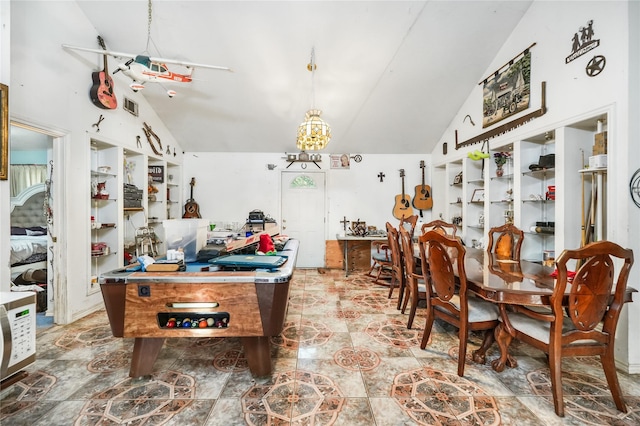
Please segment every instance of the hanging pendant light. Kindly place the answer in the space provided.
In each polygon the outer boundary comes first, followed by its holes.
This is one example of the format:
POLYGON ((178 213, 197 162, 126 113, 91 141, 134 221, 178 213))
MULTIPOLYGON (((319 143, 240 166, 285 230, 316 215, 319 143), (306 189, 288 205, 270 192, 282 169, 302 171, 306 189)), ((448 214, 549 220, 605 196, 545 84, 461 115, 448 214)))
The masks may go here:
POLYGON ((315 108, 315 95, 314 78, 316 66, 314 49, 312 47, 311 56, 311 60, 307 67, 312 74, 312 108, 306 113, 304 122, 302 122, 298 128, 297 139, 297 148, 303 151, 310 150, 320 150, 325 148, 331 140, 331 131, 330 127, 320 116, 323 112, 315 108))

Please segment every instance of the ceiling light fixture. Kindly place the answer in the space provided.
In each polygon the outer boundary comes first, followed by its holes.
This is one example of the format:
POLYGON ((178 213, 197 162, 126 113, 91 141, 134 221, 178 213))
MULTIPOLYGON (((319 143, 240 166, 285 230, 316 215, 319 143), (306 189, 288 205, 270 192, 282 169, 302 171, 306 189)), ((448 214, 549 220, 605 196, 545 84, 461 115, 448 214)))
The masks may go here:
POLYGON ((306 67, 312 74, 312 100, 311 109, 306 113, 304 122, 302 122, 298 128, 297 141, 297 148, 303 151, 308 150, 320 150, 325 148, 331 140, 331 130, 329 125, 320 117, 323 111, 315 109, 315 86, 314 77, 317 66, 315 62, 315 53, 312 47, 310 63, 306 67))

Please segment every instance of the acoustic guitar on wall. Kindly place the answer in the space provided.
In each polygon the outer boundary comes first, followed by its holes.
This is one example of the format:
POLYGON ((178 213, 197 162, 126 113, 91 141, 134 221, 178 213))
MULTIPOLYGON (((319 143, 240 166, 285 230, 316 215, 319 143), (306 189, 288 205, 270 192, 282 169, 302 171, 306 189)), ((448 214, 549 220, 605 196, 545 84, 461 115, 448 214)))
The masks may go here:
POLYGON ((422 184, 415 186, 415 195, 413 201, 413 207, 420 211, 420 215, 422 218, 422 210, 427 210, 433 208, 433 202, 431 194, 431 190, 430 186, 425 184, 425 163, 423 159, 420 163, 420 167, 422 170, 422 184))
MULTIPOLYGON (((93 104, 102 109, 113 109, 117 108, 117 99, 114 93, 114 83, 108 71, 107 60, 107 55, 103 55, 104 67, 103 71, 92 73, 93 85, 90 90, 90 96, 93 104)), ((107 49, 101 36, 98 36, 98 41, 103 50, 107 49)))
POLYGON ((195 179, 193 176, 190 182, 191 190, 191 194, 185 205, 185 211, 182 218, 201 218, 198 205, 195 201, 193 197, 193 188, 195 185, 195 179))
POLYGON ((405 193, 404 176, 405 178, 404 169, 400 169, 400 175, 402 182, 402 193, 395 196, 395 204, 393 210, 393 215, 396 219, 400 220, 404 217, 408 217, 413 215, 413 210, 411 204, 411 197, 405 193))

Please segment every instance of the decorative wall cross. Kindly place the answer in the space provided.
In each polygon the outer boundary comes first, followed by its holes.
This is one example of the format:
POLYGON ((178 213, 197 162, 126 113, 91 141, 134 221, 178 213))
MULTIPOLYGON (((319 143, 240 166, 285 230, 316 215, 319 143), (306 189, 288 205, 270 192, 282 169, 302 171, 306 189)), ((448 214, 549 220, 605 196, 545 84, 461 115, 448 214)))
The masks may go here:
POLYGON ((385 176, 386 175, 382 172, 380 172, 377 176, 380 180, 380 182, 383 182, 383 180, 385 176))
POLYGON ((347 227, 347 223, 349 223, 349 222, 346 218, 346 216, 343 216, 343 220, 339 222, 343 224, 343 228, 346 233, 347 227))

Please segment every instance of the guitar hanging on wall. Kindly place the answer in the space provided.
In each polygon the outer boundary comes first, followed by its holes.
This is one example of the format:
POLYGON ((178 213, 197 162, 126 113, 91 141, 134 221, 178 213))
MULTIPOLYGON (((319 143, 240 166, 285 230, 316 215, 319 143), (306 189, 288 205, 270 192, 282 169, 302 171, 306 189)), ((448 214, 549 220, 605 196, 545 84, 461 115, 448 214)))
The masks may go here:
MULTIPOLYGON (((103 55, 104 67, 103 71, 92 73, 93 85, 90 90, 90 96, 93 104, 102 109, 113 109, 117 108, 117 99, 113 91, 114 83, 108 71, 107 60, 107 54, 103 55)), ((98 41, 103 50, 107 49, 101 36, 98 36, 98 41)))
POLYGON ((413 201, 413 207, 420 211, 420 215, 422 218, 422 210, 427 210, 433 208, 433 202, 431 194, 431 188, 429 185, 425 185, 425 164, 424 160, 420 160, 420 167, 422 170, 422 184, 415 187, 415 195, 413 201))
POLYGON ((185 211, 182 218, 201 218, 198 205, 195 201, 193 197, 193 188, 195 185, 195 179, 193 176, 190 182, 191 190, 191 194, 185 205, 185 211))
POLYGON ((413 210, 411 206, 411 197, 405 193, 404 179, 405 175, 404 173, 404 169, 400 169, 400 175, 402 182, 402 193, 395 196, 395 204, 393 210, 393 215, 396 219, 400 220, 404 217, 405 218, 413 215, 413 210))

